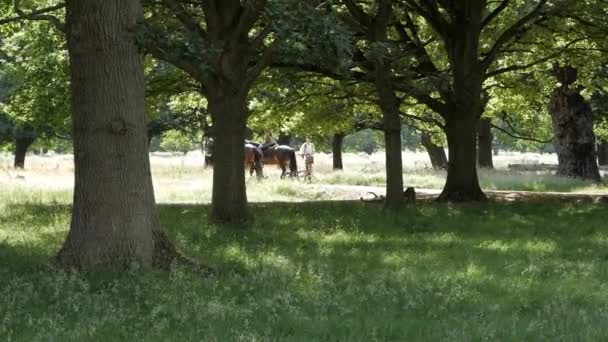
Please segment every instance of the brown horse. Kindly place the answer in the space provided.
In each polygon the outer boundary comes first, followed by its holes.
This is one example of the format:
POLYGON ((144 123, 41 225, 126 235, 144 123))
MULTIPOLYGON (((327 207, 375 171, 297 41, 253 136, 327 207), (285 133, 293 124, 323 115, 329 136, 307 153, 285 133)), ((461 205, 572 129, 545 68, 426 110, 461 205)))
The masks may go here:
MULTIPOLYGON (((255 170, 258 179, 263 178, 263 157, 261 149, 259 147, 252 144, 246 143, 244 146, 244 161, 245 169, 250 168, 250 175, 254 175, 253 174, 255 170)), ((213 165, 213 156, 208 154, 205 158, 205 165, 208 167, 213 165)))
POLYGON ((281 168, 282 172, 281 176, 282 180, 287 174, 291 177, 297 177, 298 174, 297 169, 297 160, 295 150, 289 146, 283 145, 275 145, 270 146, 261 148, 263 155, 263 163, 270 165, 277 165, 281 168), (287 172, 287 167, 289 167, 289 172, 287 172))
POLYGON ((246 143, 244 147, 244 160, 245 168, 250 167, 250 175, 253 175, 254 169, 257 177, 259 179, 263 178, 263 160, 262 151, 257 147, 251 144, 246 143))

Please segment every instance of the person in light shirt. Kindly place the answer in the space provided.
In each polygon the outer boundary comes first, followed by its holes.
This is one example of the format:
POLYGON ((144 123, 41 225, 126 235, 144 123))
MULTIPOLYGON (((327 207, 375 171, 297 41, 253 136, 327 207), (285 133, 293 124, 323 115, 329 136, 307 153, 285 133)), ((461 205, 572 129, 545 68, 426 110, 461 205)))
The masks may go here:
POLYGON ((305 143, 300 147, 300 153, 301 155, 305 160, 306 171, 308 175, 312 175, 312 170, 314 161, 314 157, 315 149, 314 145, 311 141, 310 137, 307 136, 306 139, 305 143))

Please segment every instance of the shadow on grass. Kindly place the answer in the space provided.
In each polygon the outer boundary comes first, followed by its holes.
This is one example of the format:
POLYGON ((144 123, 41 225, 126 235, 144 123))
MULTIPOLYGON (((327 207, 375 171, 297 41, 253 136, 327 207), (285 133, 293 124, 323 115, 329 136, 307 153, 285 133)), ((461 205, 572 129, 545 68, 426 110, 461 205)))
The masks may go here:
MULTIPOLYGON (((246 339, 357 340, 391 340, 512 338, 537 340, 555 337, 601 336, 608 302, 604 285, 608 280, 608 229, 605 225, 607 206, 587 203, 496 203, 455 205, 424 203, 395 215, 388 214, 376 205, 349 202, 335 203, 251 204, 256 219, 248 230, 206 224, 208 206, 159 206, 163 226, 185 254, 207 261, 223 270, 215 277, 204 279, 178 268, 167 274, 129 274, 117 282, 105 281, 102 286, 58 284, 56 278, 46 279, 36 272, 58 249, 68 227, 69 207, 12 204, 0 217, 0 257, 8 263, 2 275, 5 279, 27 276, 47 297, 35 297, 32 303, 39 308, 36 315, 45 318, 53 309, 68 315, 91 316, 91 322, 105 321, 103 330, 133 329, 126 336, 160 336, 178 338, 203 334, 222 340, 233 340, 248 333, 246 339), (53 294, 54 286, 69 287, 63 297, 53 294), (83 303, 76 312, 71 306, 70 297, 83 303)), ((7 286, 5 293, 24 291, 21 283, 7 286)), ((15 331, 20 328, 26 314, 15 316, 15 331)))
MULTIPOLYGON (((371 250, 364 257, 387 252, 420 253, 429 249, 484 250, 480 246, 489 241, 505 241, 511 246, 499 250, 518 250, 535 252, 534 248, 525 248, 525 242, 548 241, 553 244, 552 253, 575 246, 591 248, 598 243, 586 238, 605 233, 606 205, 583 203, 510 203, 464 204, 460 205, 425 203, 415 208, 409 208, 396 215, 385 212, 377 206, 354 202, 311 202, 282 204, 250 204, 256 218, 251 229, 232 228, 207 224, 208 205, 177 206, 173 205, 159 205, 163 227, 173 236, 187 253, 191 251, 202 256, 223 253, 225 248, 237 244, 251 253, 273 250, 295 258, 311 253, 321 257, 330 249, 335 250, 334 255, 354 256, 353 250, 371 250)), ((65 236, 69 221, 69 205, 12 204, 5 207, 7 213, 0 215, 0 229, 4 232, 0 241, 4 247, 13 246, 20 255, 42 255, 59 247, 65 236)))

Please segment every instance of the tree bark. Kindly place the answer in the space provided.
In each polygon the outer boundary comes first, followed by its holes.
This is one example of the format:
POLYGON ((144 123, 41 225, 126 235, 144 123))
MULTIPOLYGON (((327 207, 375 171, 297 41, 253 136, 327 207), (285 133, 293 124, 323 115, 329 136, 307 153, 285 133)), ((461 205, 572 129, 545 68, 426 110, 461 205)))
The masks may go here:
POLYGON ((448 36, 445 42, 452 71, 453 85, 449 93, 442 95, 447 104, 442 115, 446 123, 444 128, 448 142, 449 162, 446 183, 442 192, 438 198, 439 201, 466 201, 483 200, 487 198, 479 186, 477 171, 477 126, 483 110, 482 89, 485 71, 480 62, 480 51, 479 47, 484 7, 483 2, 457 1, 453 3, 453 12, 458 14, 453 18, 448 36))
POLYGON ((155 203, 148 153, 147 132, 144 98, 143 56, 134 44, 132 33, 142 15, 141 1, 103 0, 67 0, 66 5, 67 37, 70 60, 74 142, 75 183, 71 224, 67 238, 58 255, 58 262, 67 267, 82 269, 99 268, 122 269, 134 263, 146 266, 164 262, 168 251, 174 251, 171 245, 161 232, 159 219, 155 203))
POLYGON ((342 151, 345 134, 341 133, 337 133, 333 135, 332 144, 333 170, 343 170, 342 151))
POLYGON ((278 135, 277 143, 280 145, 284 145, 291 146, 292 141, 292 137, 291 134, 283 133, 285 132, 280 132, 279 137, 278 135))
POLYGON ((445 151, 443 147, 435 144, 432 140, 431 136, 426 132, 421 132, 421 143, 425 148, 430 158, 433 169, 442 169, 447 168, 448 162, 447 157, 445 151))
POLYGON ((485 200, 486 197, 479 185, 476 163, 476 143, 477 137, 475 116, 453 115, 450 120, 447 120, 445 128, 448 142, 449 162, 446 182, 442 192, 438 198, 439 201, 452 201, 456 202, 480 200, 485 200))
POLYGON ((558 168, 557 175, 561 176, 587 179, 599 182, 601 179, 596 157, 596 139, 593 130, 593 119, 590 105, 580 94, 577 88, 572 89, 568 86, 576 81, 577 73, 575 68, 568 66, 561 67, 555 65, 553 71, 562 85, 554 90, 549 103, 549 111, 551 115, 554 134, 553 142, 558 156, 558 168))
POLYGON ((492 148, 493 136, 491 130, 491 119, 484 118, 479 121, 477 134, 478 152, 477 156, 478 160, 478 167, 493 169, 493 154, 492 148))
POLYGON ((15 137, 15 142, 14 169, 24 169, 25 165, 25 160, 28 148, 32 145, 36 138, 31 136, 27 136, 23 137, 15 137))
POLYGON ((220 223, 242 223, 248 220, 247 199, 245 183, 244 152, 244 143, 247 113, 246 93, 244 89, 240 95, 227 96, 221 93, 221 89, 214 89, 216 94, 208 96, 209 110, 212 116, 214 127, 213 160, 213 180, 212 199, 211 220, 220 223))
POLYGON ((598 146, 598 164, 603 166, 608 165, 608 141, 601 141, 599 145, 598 146))
POLYGON ((403 201, 403 177, 401 135, 401 118, 399 110, 400 102, 393 89, 385 66, 378 63, 376 73, 375 84, 379 99, 379 105, 382 112, 383 127, 385 140, 386 172, 386 201, 385 206, 390 209, 399 209, 403 201))

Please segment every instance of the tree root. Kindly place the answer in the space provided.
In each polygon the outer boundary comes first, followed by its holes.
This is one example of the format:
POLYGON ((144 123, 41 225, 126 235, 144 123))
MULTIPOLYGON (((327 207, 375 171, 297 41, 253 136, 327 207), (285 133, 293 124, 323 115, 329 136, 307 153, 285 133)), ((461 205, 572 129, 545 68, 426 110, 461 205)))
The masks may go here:
POLYGON ((457 192, 447 192, 444 190, 436 199, 437 202, 452 202, 456 203, 469 202, 473 202, 475 201, 480 202, 487 201, 488 199, 487 195, 482 191, 477 192, 479 193, 473 194, 466 193, 455 191, 457 192))
POLYGON ((215 274, 218 272, 212 267, 201 263, 185 256, 176 249, 175 245, 164 232, 160 231, 154 233, 154 245, 153 266, 160 269, 169 270, 172 265, 181 265, 190 268, 196 272, 206 276, 215 274))
MULTIPOLYGON (((409 187, 404 191, 403 192, 403 197, 405 201, 406 204, 415 203, 416 199, 416 195, 415 188, 413 187, 409 187)), ((372 195, 375 197, 370 199, 365 199, 362 197, 360 197, 361 202, 381 203, 385 201, 385 196, 381 195, 377 195, 376 193, 372 192, 367 192, 367 193, 372 195)))

